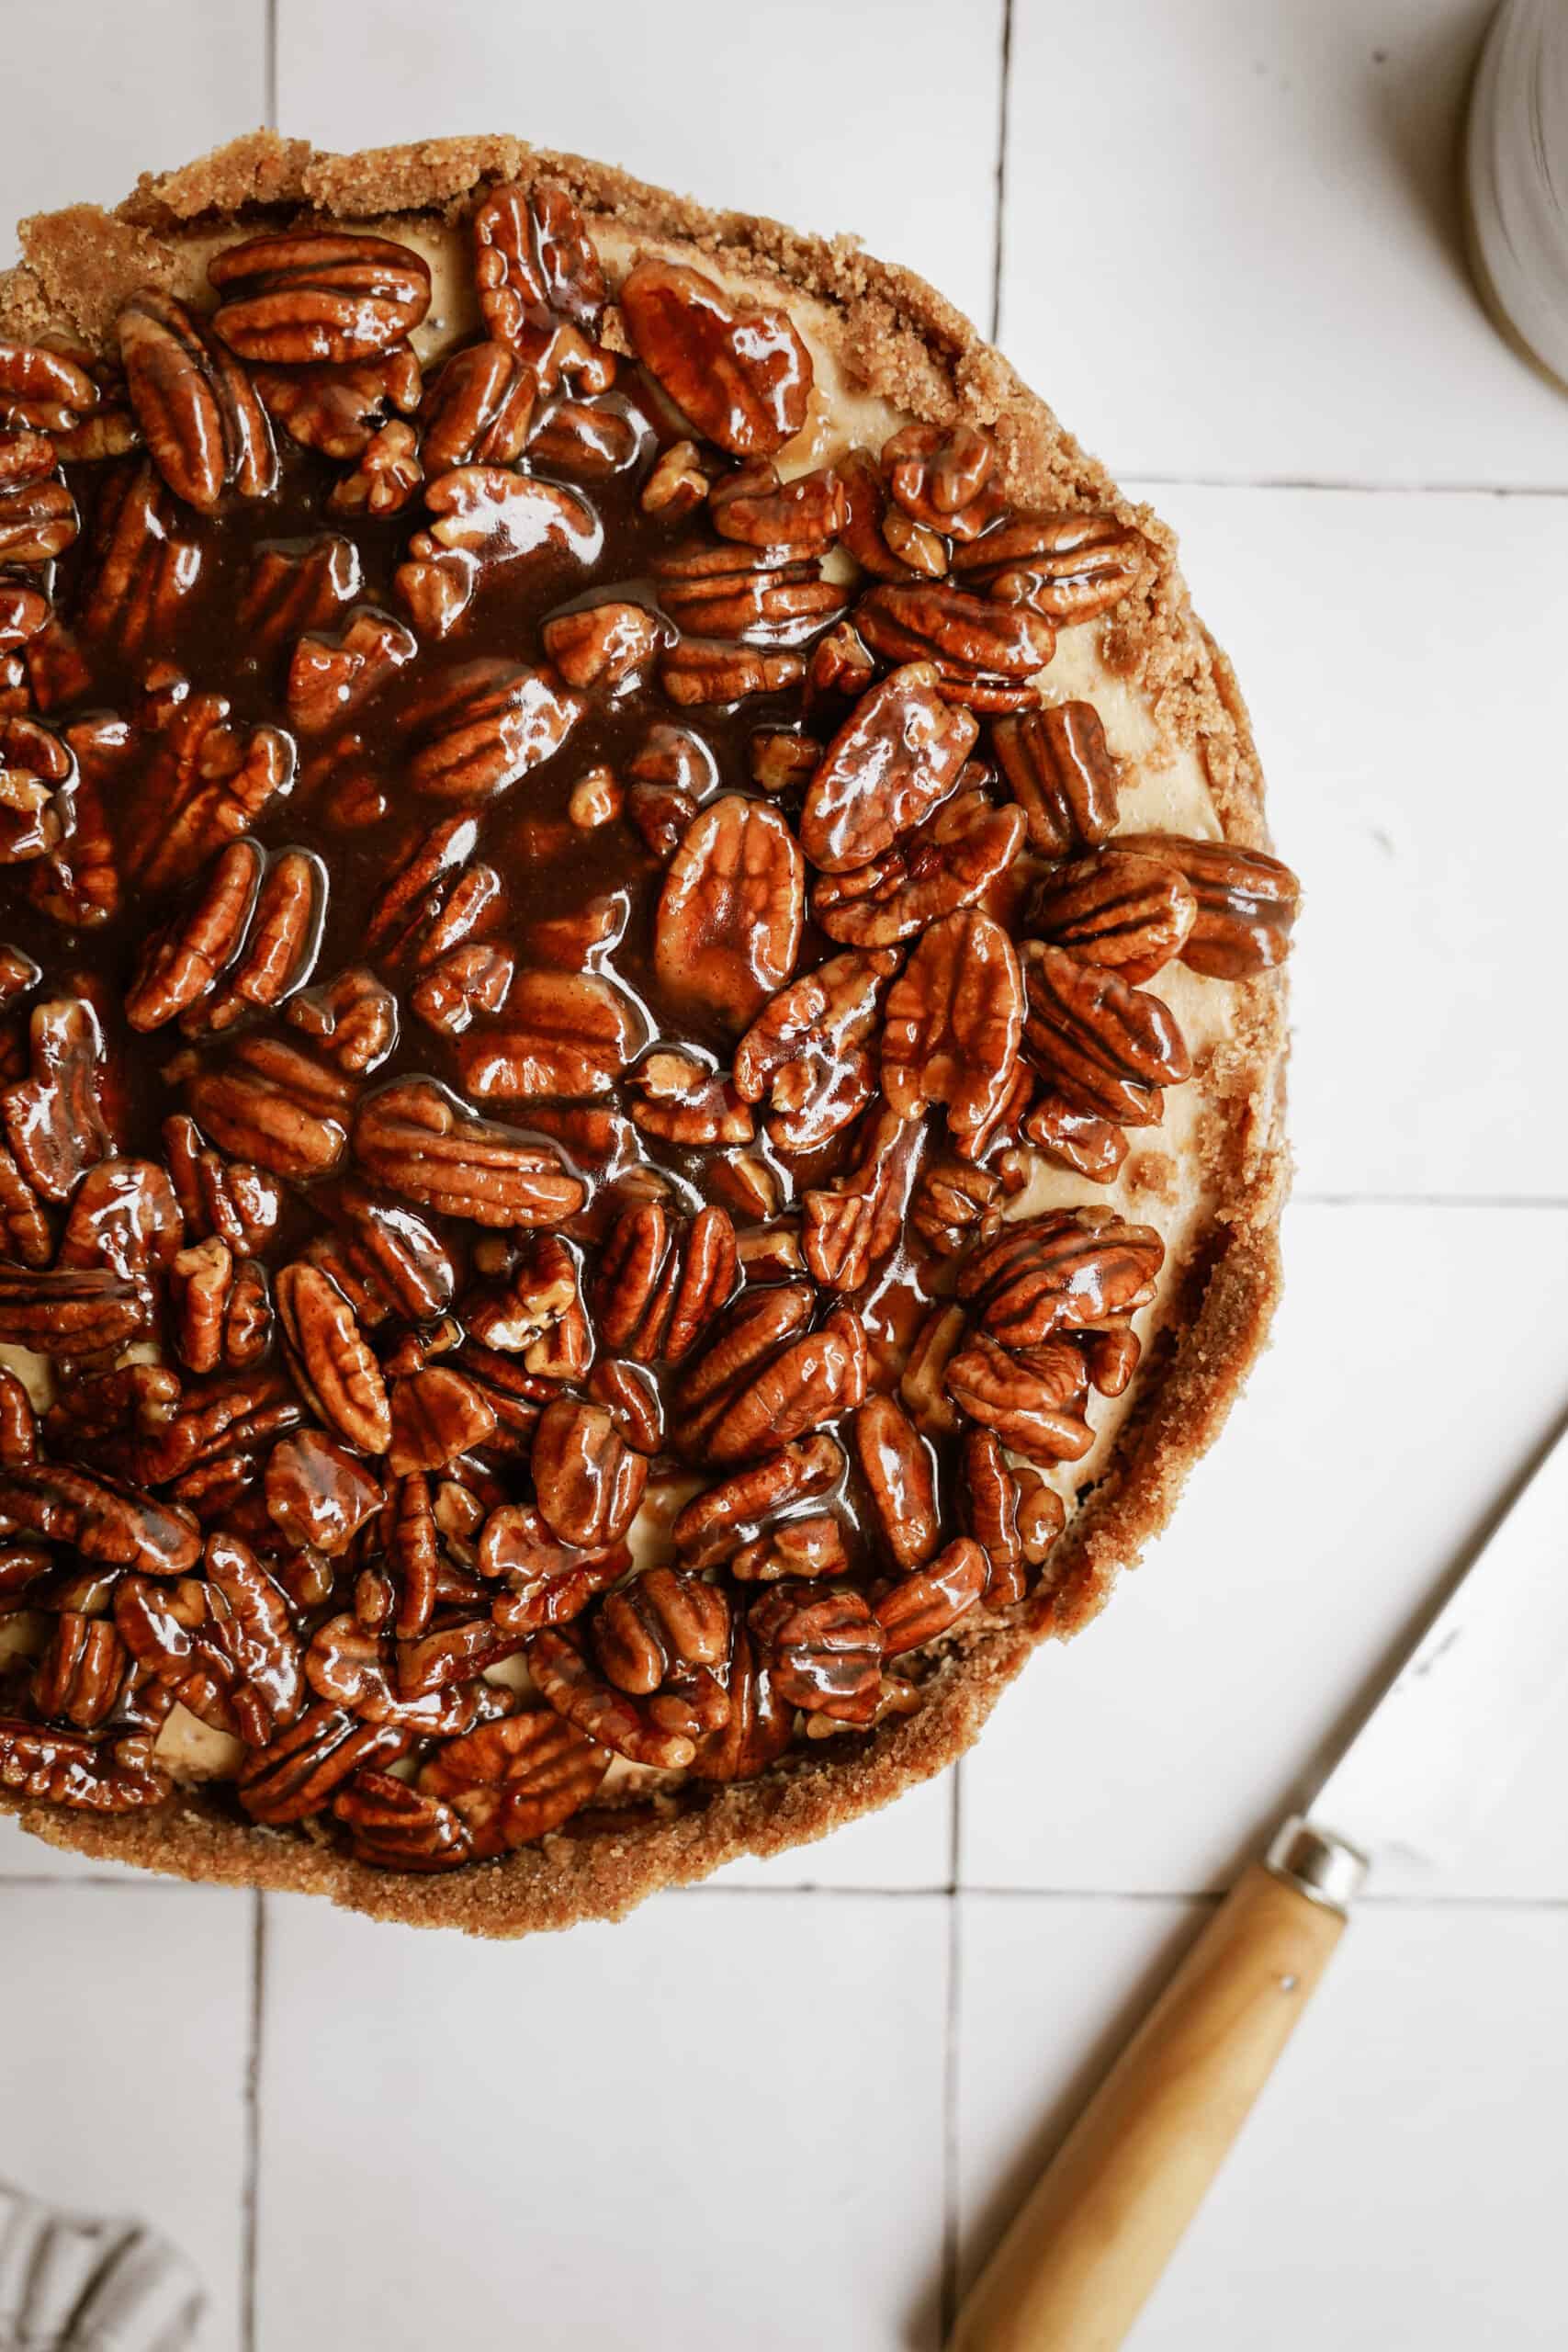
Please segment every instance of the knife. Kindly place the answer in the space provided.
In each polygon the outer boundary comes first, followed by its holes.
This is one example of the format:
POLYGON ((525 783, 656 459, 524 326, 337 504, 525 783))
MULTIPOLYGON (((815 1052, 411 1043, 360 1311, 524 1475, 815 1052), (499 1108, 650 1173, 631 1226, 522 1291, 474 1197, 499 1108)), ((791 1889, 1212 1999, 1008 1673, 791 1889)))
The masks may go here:
POLYGON ((1228 1895, 1044 2172, 964 2303, 948 2352, 1113 2352, 1136 2319, 1259 2094, 1343 1933, 1351 1904, 1369 1875, 1396 1860, 1442 1864, 1462 1850, 1561 1699, 1568 1674, 1568 1428, 1560 1432, 1419 1636, 1303 1813, 1291 1815, 1228 1895))

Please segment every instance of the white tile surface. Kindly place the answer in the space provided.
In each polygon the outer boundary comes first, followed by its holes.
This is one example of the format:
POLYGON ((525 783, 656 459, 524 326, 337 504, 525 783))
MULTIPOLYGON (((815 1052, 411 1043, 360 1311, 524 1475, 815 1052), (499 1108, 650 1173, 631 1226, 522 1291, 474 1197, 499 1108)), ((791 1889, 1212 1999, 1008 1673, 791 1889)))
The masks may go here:
POLYGON ((132 2214, 152 2223, 182 2248, 205 2278, 209 2301, 203 2352, 232 2352, 240 2338, 246 2086, 254 1908, 249 1896, 185 1888, 171 1902, 155 1889, 118 1885, 0 1891, 0 1934, 7 2014, 0 2065, 0 2177, 67 2210, 106 2217, 132 2214))
POLYGON ((279 0, 278 121, 292 133, 341 148, 461 132, 506 130, 542 145, 601 157, 675 188, 828 234, 859 233, 873 252, 919 269, 984 325, 991 309, 1001 50, 1001 0, 966 0, 960 24, 947 0, 804 0, 773 13, 724 0, 685 0, 677 11, 630 6, 518 9, 508 0, 477 0, 442 12, 437 32, 427 0, 380 0, 369 40, 359 10, 279 0))
MULTIPOLYGON (((1256 723, 1277 840, 1303 879, 1305 901, 1292 967, 1292 1128, 1303 1193, 1568 1198, 1568 1102, 1545 1074, 1560 1068, 1560 876, 1568 866, 1568 796, 1561 787, 1568 685, 1562 650, 1568 610, 1562 567, 1568 510, 1561 499, 1187 489, 1146 492, 1179 532, 1195 605, 1234 659, 1256 723)), ((1558 420, 1568 447, 1568 402, 1558 420)))
MULTIPOLYGON (((1128 2342, 1129 2352, 1205 2352, 1266 2346, 1269 2352, 1385 2352, 1389 2346, 1541 2352, 1563 2341, 1560 2249, 1561 2120, 1568 2074, 1561 2021, 1568 1912, 1417 1907, 1374 1910, 1353 1925, 1230 2161, 1128 2342)), ((963 1903, 959 2161, 966 2272, 979 2259, 1204 1916, 1198 1906, 970 1897, 963 1903)))
POLYGON ((1472 294, 1461 254, 1455 172, 1463 90, 1490 7, 1486 0, 1305 0, 1259 8, 1253 0, 1129 0, 1085 10, 1057 0, 1016 0, 1002 339, 1027 377, 1115 470, 1235 481, 1279 479, 1418 483, 1568 483, 1562 401, 1500 342, 1472 294))
POLYGON ((14 220, 19 215, 83 200, 114 204, 129 194, 141 172, 169 168, 261 122, 265 109, 265 0, 137 0, 137 6, 88 5, 67 18, 43 11, 6 11, 5 71, 6 129, 0 178, 0 267, 15 259, 14 220))
MULTIPOLYGON (((1273 1340, 1216 1453, 1198 1467, 1172 1526, 1077 1643, 1043 1652, 1006 1696, 963 1772, 962 1882, 980 1885, 1188 1892, 1225 1884, 1239 1855, 1282 1814, 1315 1754, 1438 1585, 1568 1405, 1568 1329, 1540 1307, 1568 1289, 1568 1211, 1296 1206, 1286 1218, 1286 1294, 1273 1340), (1485 1290, 1480 1327, 1472 1303, 1485 1290)), ((1490 1835, 1437 1883, 1447 1894, 1568 1897, 1568 1713, 1490 1835)))
POLYGON ((179 1882, 159 1879, 131 1868, 58 1849, 23 1832, 14 1815, 0 1814, 0 1887, 8 1880, 82 1881, 108 1879, 151 1890, 176 1885, 179 1882))
POLYGON ((439 2345, 513 2341, 603 2352, 634 2343, 795 2352, 807 2341, 863 2352, 933 2346, 942 2215, 942 2104, 948 1925, 944 1902, 924 1898, 705 1894, 654 1901, 626 1925, 501 1947, 370 1925, 292 1898, 269 1900, 263 2087, 257 2352, 286 2352, 309 2342, 439 2345))

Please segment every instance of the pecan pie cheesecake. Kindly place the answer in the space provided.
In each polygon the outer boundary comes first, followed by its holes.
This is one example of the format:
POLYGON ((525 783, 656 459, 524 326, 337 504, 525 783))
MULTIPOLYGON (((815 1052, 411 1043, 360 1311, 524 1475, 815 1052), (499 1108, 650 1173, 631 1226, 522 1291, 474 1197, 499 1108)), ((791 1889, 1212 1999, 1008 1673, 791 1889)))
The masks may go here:
POLYGON ((1166 528, 1129 503, 955 311, 907 271, 497 136, 337 157, 260 133, 139 187, 112 215, 85 206, 27 220, 0 317, 0 1793, 48 1841, 197 1878, 317 1890, 370 1913, 501 1935, 621 1912, 653 1887, 815 1837, 953 1760, 1035 1645, 1082 1626, 1168 1510, 1261 1344, 1277 1285, 1283 959, 1297 889, 1267 848, 1256 755, 1230 668, 1193 618, 1166 528))

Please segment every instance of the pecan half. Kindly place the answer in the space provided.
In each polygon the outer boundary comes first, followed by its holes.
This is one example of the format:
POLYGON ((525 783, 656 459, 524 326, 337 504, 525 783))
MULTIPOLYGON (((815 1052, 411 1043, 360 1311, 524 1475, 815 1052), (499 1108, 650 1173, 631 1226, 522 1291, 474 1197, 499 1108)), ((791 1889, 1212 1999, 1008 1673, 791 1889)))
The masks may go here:
POLYGON ((337 367, 321 365, 300 368, 257 366, 251 375, 256 392, 276 424, 299 444, 334 459, 353 461, 361 458, 391 410, 409 415, 421 406, 423 384, 420 365, 411 346, 399 342, 371 358, 337 367))
POLYGON ((1009 1223, 996 1238, 972 1252, 960 1271, 956 1293, 984 1329, 1008 1349, 1037 1347, 1055 1333, 1100 1326, 1150 1303, 1164 1256, 1163 1242, 1151 1227, 1128 1224, 1109 1208, 1084 1205, 1009 1223))
POLYGON ((661 650, 658 674, 662 690, 671 701, 682 708, 727 705, 752 696, 779 693, 800 682, 806 667, 799 655, 792 651, 761 650, 728 641, 683 637, 661 650))
POLYGON ((542 670, 487 658, 465 664, 445 674, 408 716, 414 736, 407 772, 412 787, 429 799, 473 805, 489 799, 558 752, 586 707, 581 696, 542 670))
POLYGON ((439 1469, 470 1449, 483 1445, 497 1430, 497 1413, 483 1391, 457 1369, 437 1363, 395 1382, 391 1393, 391 1434, 387 1452, 387 1467, 394 1476, 439 1469))
POLYGON ((525 1846, 558 1827, 596 1793, 610 1761, 610 1753, 550 1709, 540 1709, 503 1718, 461 1737, 446 1741, 419 1770, 419 1791, 444 1801, 464 1822, 478 1854, 492 1853, 525 1846))
POLYGON ((512 989, 503 1026, 490 1026, 459 1041, 458 1064, 464 1085, 479 1101, 590 1097, 609 1091, 642 1042, 645 1024, 634 1002, 611 982, 594 974, 535 970, 522 972, 512 989))
POLYGON ((359 554, 351 541, 336 533, 325 533, 305 541, 260 546, 246 575, 236 615, 241 630, 271 652, 305 632, 327 628, 363 589, 359 554))
POLYGON ((410 1788, 403 1781, 372 1769, 361 1769, 332 1799, 332 1814, 349 1826, 354 1859, 373 1867, 401 1871, 430 1871, 458 1867, 475 1859, 479 1850, 466 1823, 453 1808, 435 1796, 410 1788))
POLYGON ((0 424, 50 432, 70 431, 99 404, 100 389, 85 367, 64 352, 43 345, 28 345, 8 337, 0 339, 0 424))
POLYGON ((968 1419, 993 1431, 1008 1446, 1044 1464, 1082 1459, 1093 1441, 1083 1409, 1087 1387, 1082 1359, 1077 1349, 1059 1338, 1020 1356, 1010 1352, 982 1331, 972 1335, 946 1365, 946 1385, 951 1399, 968 1419))
POLYGON ((453 468, 468 465, 502 466, 514 464, 524 449, 538 393, 537 378, 507 343, 487 341, 452 354, 427 385, 421 410, 424 462, 433 480, 453 468))
POLYGON ((241 954, 216 993, 188 1012, 182 1023, 187 1034, 221 1032, 242 1019, 281 1003, 310 977, 324 926, 329 891, 328 869, 313 852, 295 849, 276 853, 262 881, 241 954))
POLYGON ((391 1640, 366 1634, 350 1614, 331 1619, 315 1631, 306 1654, 305 1673, 313 1691, 369 1724, 393 1726, 406 1731, 444 1737, 463 1735, 502 1710, 502 1697, 484 1682, 471 1679, 408 1696, 401 1695, 395 1679, 396 1650, 391 1640))
POLYGON ((679 1553, 694 1567, 708 1567, 729 1559, 783 1515, 831 1491, 844 1475, 845 1458, 840 1446, 828 1434, 818 1433, 769 1453, 732 1473, 685 1504, 671 1524, 671 1538, 679 1553))
POLYGON ((526 1646, 529 1669, 538 1691, 551 1708, 590 1739, 637 1763, 660 1769, 678 1770, 693 1763, 697 1743, 687 1732, 663 1728, 656 1722, 647 1703, 633 1699, 592 1670, 574 1635, 548 1628, 530 1636, 526 1646))
POLYGON ((279 1270, 275 1287, 276 1308, 298 1382, 321 1419, 364 1453, 383 1453, 391 1441, 391 1418, 386 1386, 377 1362, 360 1329, 351 1303, 323 1273, 305 1261, 296 1261, 279 1270))
POLYGON ((111 1140, 99 1101, 104 1070, 104 1045, 97 1017, 90 1004, 79 997, 65 997, 34 1005, 28 1019, 28 1035, 30 1075, 0 1091, 0 1115, 12 1159, 34 1190, 48 1200, 68 1201, 86 1170, 110 1153, 111 1140))
POLYGON ((75 620, 85 639, 113 644, 129 662, 169 640, 182 608, 194 594, 202 576, 202 553, 186 523, 182 528, 178 505, 150 461, 114 469, 100 496, 94 522, 94 567, 75 620))
POLYGON ((972 788, 954 793, 913 833, 870 864, 845 874, 823 874, 813 888, 812 920, 832 939, 863 948, 885 948, 900 943, 943 918, 978 902, 1012 865, 1023 842, 1026 823, 1019 808, 992 807, 981 789, 972 788))
POLYGON ((1000 1608, 1022 1598, 1029 1585, 1028 1569, 1040 1566, 1066 1521, 1066 1505, 1036 1468, 1010 1464, 998 1438, 988 1429, 974 1428, 964 1435, 961 1454, 962 1502, 965 1524, 987 1555, 990 1571, 985 1595, 987 1604, 1000 1608))
POLYGON ((74 499, 58 474, 56 454, 51 442, 33 433, 0 433, 0 562, 24 565, 47 563, 74 543, 80 526, 74 499))
POLYGON ((996 447, 988 434, 962 422, 951 428, 917 424, 903 428, 882 446, 881 458, 893 501, 916 523, 960 543, 974 540, 993 522, 1006 502, 995 480, 996 447))
POLYGON ((987 1595, 991 1565, 979 1542, 959 1537, 926 1566, 904 1577, 874 1602, 872 1611, 883 1634, 883 1657, 897 1656, 942 1637, 987 1595))
POLYGON ((876 652, 899 662, 933 662, 950 686, 985 676, 1017 684, 1048 665, 1055 650, 1055 630, 1049 619, 1027 607, 1003 605, 939 582, 905 584, 886 583, 867 591, 855 608, 855 623, 866 643, 876 652))
POLYGON ((527 1141, 508 1128, 468 1115, 455 1099, 431 1079, 410 1079, 373 1095, 357 1114, 353 1132, 354 1156, 368 1176, 391 1190, 444 1213, 498 1228, 558 1224, 585 1206, 587 1189, 549 1146, 527 1141))
POLYGON ((1122 775, 1120 764, 1109 751, 1099 714, 1089 702, 1072 701, 997 719, 991 741, 1003 774, 1025 816, 1031 847, 1043 855, 1055 857, 1108 841, 1116 827, 1122 775))
POLYGON ((407 245, 367 234, 310 231, 256 238, 221 250, 209 263, 208 276, 221 298, 212 323, 218 335, 244 358, 274 365, 355 362, 373 356, 403 340, 424 317, 431 298, 430 272, 423 259, 407 245))
POLYGON ((786 311, 758 305, 739 311, 711 279, 686 266, 652 258, 640 261, 626 277, 619 297, 636 355, 701 434, 735 456, 770 457, 802 428, 815 377, 810 356, 786 311))
POLYGON ((808 1189, 802 1197, 805 1215, 803 1250, 807 1268, 823 1288, 843 1292, 858 1289, 896 1246, 924 1140, 921 1124, 885 1110, 877 1114, 864 1141, 863 1155, 857 1167, 828 1186, 808 1189))
POLYGON ((953 789, 977 731, 977 723, 967 710, 951 708, 940 696, 938 670, 930 661, 915 661, 897 669, 863 696, 833 739, 808 787, 799 820, 802 848, 821 872, 839 874, 862 866, 886 851, 898 836, 920 823, 953 789))
POLYGON ((113 1713, 130 1660, 111 1620, 91 1618, 73 1610, 62 1610, 56 1615, 34 1673, 32 1701, 41 1715, 64 1720, 79 1730, 96 1729, 113 1713))
POLYGON ((972 584, 984 585, 994 598, 1022 604, 1063 625, 1083 623, 1119 604, 1137 582, 1147 560, 1148 547, 1137 531, 1110 514, 1019 515, 1004 521, 954 554, 954 568, 972 584))
POLYGON ((766 648, 786 648, 801 644, 841 615, 848 600, 842 586, 823 579, 816 557, 792 558, 766 548, 700 541, 657 556, 651 566, 664 611, 694 638, 729 640, 766 648))
POLYGON ((418 650, 414 638, 402 625, 371 605, 352 608, 333 636, 308 633, 299 638, 290 662, 285 696, 291 724, 304 733, 319 733, 344 719, 377 694, 418 650))
POLYGON ((602 1672, 617 1689, 647 1702, 649 1718, 660 1729, 696 1737, 722 1727, 728 1721, 729 1697, 713 1669, 727 1665, 730 1644, 730 1609, 722 1591, 698 1577, 664 1567, 651 1569, 602 1600, 592 1624, 592 1644, 602 1672))
POLYGON ((256 1035, 228 1048, 226 1060, 197 1070, 186 1080, 186 1099, 190 1112, 223 1148, 288 1182, 307 1182, 331 1172, 342 1161, 347 1140, 346 1122, 354 1091, 348 1081, 279 1037, 256 1035))
POLYGON ((441 548, 483 557, 491 563, 569 553, 586 565, 595 560, 603 543, 603 529, 594 512, 581 495, 558 483, 517 474, 498 464, 469 464, 456 467, 429 482, 424 502, 433 517, 429 534, 441 548))
POLYGON ((271 1173, 244 1162, 229 1162, 205 1143, 193 1120, 180 1114, 164 1122, 163 1132, 165 1160, 186 1228, 201 1238, 215 1234, 238 1254, 257 1255, 275 1239, 281 1215, 283 1198, 271 1173))
POLYGON ((866 1385, 866 1340, 858 1317, 844 1306, 832 1308, 819 1330, 795 1339, 742 1387, 706 1436, 706 1450, 711 1460, 724 1464, 760 1454, 816 1430, 862 1402, 866 1385))
POLYGON ((818 553, 838 537, 847 518, 848 502, 843 484, 830 467, 781 481, 775 467, 764 458, 719 478, 707 492, 708 516, 714 529, 723 537, 756 548, 793 553, 818 553))
POLYGON ((1299 900, 1299 885, 1292 870, 1267 854, 1228 843, 1163 835, 1119 836, 1113 846, 1117 856, 1155 862, 1174 872, 1190 888, 1196 902, 1195 921, 1179 952, 1183 960, 1193 971, 1229 981, 1245 978, 1278 967, 1285 958, 1299 900))
POLYGON ((0 1513, 10 1524, 47 1542, 71 1545, 88 1561, 134 1568, 152 1576, 180 1575, 191 1568, 201 1553, 201 1537, 194 1518, 177 1506, 161 1502, 135 1487, 60 1464, 8 1467, 0 1472, 0 1513))
POLYGON ((749 1628, 769 1667, 777 1693, 787 1703, 852 1724, 867 1723, 874 1715, 879 1699, 884 1640, 880 1625, 861 1593, 839 1585, 792 1584, 785 1582, 752 1603, 748 1617, 749 1628))
POLYGON ((1162 1087, 1183 1081, 1190 1075, 1190 1058, 1174 1018, 1158 996, 1129 986, 1112 971, 1083 965, 1061 950, 1032 942, 1025 944, 1024 973, 1027 999, 1023 1047, 1036 1069, 1070 1103, 1123 1125, 1156 1125, 1163 1114, 1162 1087))
POLYGON ((1193 928, 1198 910, 1194 893, 1178 871, 1155 858, 1101 851, 1048 874, 1035 892, 1030 909, 1030 926, 1038 935, 1083 963, 1112 969, 1130 984, 1147 980, 1181 951, 1193 928))
POLYGON ((75 821, 71 787, 77 765, 67 743, 40 723, 23 715, 0 719, 0 865, 29 862, 56 850, 75 821))
POLYGON ((545 650, 568 684, 580 689, 617 687, 641 675, 664 638, 657 616, 637 603, 609 601, 555 616, 542 625, 541 639, 545 650))
POLYGON ((988 917, 972 909, 943 918, 926 931, 886 997, 881 1074, 888 1102, 900 1118, 919 1118, 933 1102, 947 1104, 949 1129, 958 1140, 976 1135, 996 1116, 1011 1083, 1024 1022, 1023 988, 1017 956, 1006 932, 988 917))
POLYGON ((276 486, 278 468, 269 420, 245 373, 181 303, 169 295, 148 288, 133 297, 118 316, 118 335, 130 398, 156 468, 175 492, 203 513, 211 513, 231 483, 243 497, 265 498, 276 486))
POLYGON ((279 1440, 268 1455, 264 1486, 268 1515, 290 1545, 308 1545, 333 1557, 346 1551, 361 1527, 383 1509, 385 1498, 381 1487, 363 1461, 321 1431, 307 1429, 279 1440))
POLYGON ((305 1819, 329 1805, 334 1792, 365 1765, 395 1761, 412 1744, 413 1733, 394 1723, 357 1723, 350 1713, 333 1704, 313 1704, 285 1732, 243 1760, 238 1775, 240 1802, 254 1820, 278 1827, 305 1819))
POLYGON ((937 1551, 941 1533, 931 1449, 891 1396, 878 1394, 861 1406, 851 1422, 853 1456, 872 1499, 878 1531, 898 1570, 908 1572, 930 1560, 937 1551))
POLYGON ((236 956, 252 916, 265 865, 264 853, 246 837, 231 842, 213 862, 191 907, 153 934, 143 951, 124 1003, 125 1017, 132 1028, 148 1033, 178 1017, 212 990, 222 969, 236 956))
POLYGON ((369 1073, 389 1056, 398 1038, 397 999, 369 970, 357 966, 339 973, 330 981, 294 996, 286 1007, 285 1018, 302 1034, 319 1044, 340 1070, 352 1077, 369 1073))
POLYGON ((0 1337, 6 1342, 65 1359, 119 1347, 146 1329, 152 1319, 152 1301, 146 1283, 103 1267, 16 1270, 0 1267, 0 1337))
POLYGON ((184 1240, 184 1219, 168 1176, 158 1163, 141 1159, 116 1158, 99 1161, 85 1177, 75 1192, 56 1261, 62 1269, 106 1265, 126 1279, 140 1279, 171 1265, 184 1240))
POLYGON ((514 1505, 499 1508, 485 1521, 476 1562, 480 1576, 501 1578, 507 1589, 493 1602, 491 1615, 497 1627, 509 1634, 527 1634, 569 1622, 581 1613, 598 1591, 617 1582, 630 1564, 626 1547, 619 1543, 601 1551, 584 1551, 556 1537, 536 1508, 514 1505))
POLYGON ((623 1214, 605 1238, 592 1288, 592 1305, 604 1345, 639 1363, 680 1362, 730 1298, 737 1283, 738 1265, 734 1226, 724 1208, 710 1204, 689 1221, 672 1221, 661 1206, 652 1204, 623 1214))
POLYGON ((768 1769, 790 1746, 795 1713, 775 1684, 765 1656, 747 1630, 742 1614, 735 1612, 728 1665, 717 1675, 729 1708, 726 1724, 699 1742, 688 1770, 694 1780, 722 1783, 753 1778, 768 1769))
POLYGON ((1048 1093, 1039 1099, 1022 1122, 1021 1135, 1036 1148, 1090 1182, 1110 1183, 1127 1157, 1129 1142, 1122 1127, 1091 1113, 1078 1110, 1062 1095, 1048 1093))
POLYGON ((561 1399, 546 1407, 535 1433, 532 1467, 538 1510, 558 1538, 586 1550, 603 1550, 624 1538, 640 1505, 648 1479, 648 1461, 626 1446, 607 1408, 561 1399))
POLYGON ((471 222, 479 306, 491 334, 502 343, 528 350, 528 332, 554 315, 566 318, 590 332, 596 326, 606 296, 603 273, 581 212, 563 187, 545 181, 527 190, 512 186, 496 189, 477 208, 471 222))
POLYGON ((66 1733, 13 1718, 0 1718, 0 1789, 25 1799, 60 1804, 73 1808, 115 1815, 162 1804, 171 1792, 170 1779, 151 1764, 145 1741, 136 1737, 100 1745, 77 1733, 66 1733))
POLYGON ((733 1078, 737 1092, 747 1102, 771 1101, 770 1133, 782 1150, 806 1152, 827 1141, 860 1112, 874 1090, 875 1069, 869 1045, 875 1024, 881 993, 897 967, 897 957, 884 952, 835 956, 770 1000, 734 1049, 733 1078))
POLYGON ((795 839, 780 813, 769 805, 728 793, 701 810, 687 829, 665 877, 656 919, 655 967, 660 982, 672 999, 696 1006, 728 1027, 740 1028, 754 1017, 764 1001, 790 978, 798 953, 804 919, 804 866, 795 839))
POLYGON ((243 730, 230 722, 228 699, 217 695, 192 695, 170 714, 142 786, 126 837, 127 862, 144 890, 157 891, 191 875, 211 851, 248 831, 271 803, 288 793, 296 767, 293 740, 283 730, 265 724, 243 730))

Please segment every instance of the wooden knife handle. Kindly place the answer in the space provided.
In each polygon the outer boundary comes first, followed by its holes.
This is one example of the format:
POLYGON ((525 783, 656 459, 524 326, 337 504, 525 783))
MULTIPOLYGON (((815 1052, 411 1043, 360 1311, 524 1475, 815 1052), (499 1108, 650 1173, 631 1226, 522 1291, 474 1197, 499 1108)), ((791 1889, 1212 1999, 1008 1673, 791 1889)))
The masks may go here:
POLYGON ((964 2306, 949 2352, 1111 2352, 1120 2346, 1174 2251, 1266 2081, 1344 1930, 1344 1914, 1259 1862, 1237 1883, 1111 2072, 1027 2200, 964 2306))

